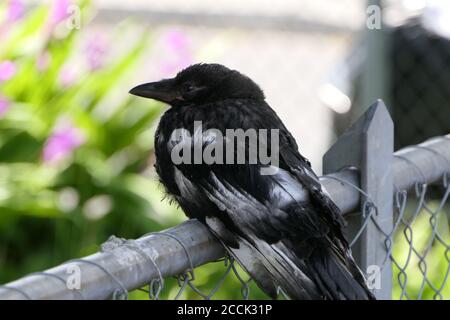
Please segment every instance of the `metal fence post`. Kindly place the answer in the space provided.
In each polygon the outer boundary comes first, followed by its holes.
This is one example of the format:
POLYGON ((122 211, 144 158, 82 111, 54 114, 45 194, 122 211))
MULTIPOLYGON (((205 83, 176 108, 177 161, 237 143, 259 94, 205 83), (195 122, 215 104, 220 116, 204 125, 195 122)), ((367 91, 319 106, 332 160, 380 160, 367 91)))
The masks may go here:
POLYGON ((366 0, 366 24, 362 34, 363 39, 362 43, 362 47, 364 54, 364 61, 360 69, 361 74, 356 87, 357 93, 350 114, 351 120, 357 119, 374 100, 381 98, 390 106, 390 61, 389 55, 390 45, 390 35, 389 30, 383 22, 384 14, 384 3, 387 1, 379 0, 366 0), (379 22, 380 24, 374 23, 379 22))
POLYGON ((364 229, 352 248, 353 254, 361 269, 370 276, 375 276, 380 270, 380 278, 375 283, 374 293, 378 299, 390 299, 392 288, 392 272, 387 240, 385 234, 390 234, 393 227, 393 176, 392 171, 393 155, 393 122, 386 107, 382 101, 378 100, 343 134, 324 156, 323 161, 323 169, 325 174, 337 171, 345 167, 351 166, 358 167, 360 174, 360 186, 364 192, 361 196, 361 213, 346 216, 348 223, 347 233, 350 241, 363 227, 364 229), (367 210, 371 203, 378 209, 376 210, 367 210), (365 227, 366 217, 371 217, 365 227))

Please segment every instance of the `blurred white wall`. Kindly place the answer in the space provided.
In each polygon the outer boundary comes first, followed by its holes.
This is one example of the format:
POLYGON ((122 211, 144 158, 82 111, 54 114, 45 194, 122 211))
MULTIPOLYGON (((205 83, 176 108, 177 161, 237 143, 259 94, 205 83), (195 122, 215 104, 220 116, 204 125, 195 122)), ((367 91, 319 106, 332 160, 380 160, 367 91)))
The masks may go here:
POLYGON ((254 79, 264 90, 268 101, 285 123, 297 140, 301 153, 311 160, 317 173, 321 173, 321 157, 332 141, 332 112, 318 100, 317 90, 330 71, 346 52, 364 21, 365 13, 365 1, 357 0, 334 1, 330 0, 287 0, 283 1, 255 0, 248 1, 226 0, 205 1, 197 0, 184 1, 174 0, 156 1, 136 0, 132 1, 114 0, 95 0, 98 11, 97 17, 94 21, 94 28, 105 31, 126 17, 149 29, 149 36, 154 42, 146 61, 135 76, 137 82, 155 80, 164 76, 170 76, 186 64, 198 62, 217 62, 238 70, 254 79))

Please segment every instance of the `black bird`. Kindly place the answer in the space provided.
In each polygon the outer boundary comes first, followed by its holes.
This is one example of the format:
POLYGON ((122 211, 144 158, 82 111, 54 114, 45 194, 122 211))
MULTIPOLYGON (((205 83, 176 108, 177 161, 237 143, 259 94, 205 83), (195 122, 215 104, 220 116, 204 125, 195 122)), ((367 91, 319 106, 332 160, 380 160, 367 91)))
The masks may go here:
MULTIPOLYGON (((200 220, 215 234, 229 252, 251 276, 258 286, 272 298, 276 298, 279 286, 291 299, 375 299, 365 284, 365 279, 353 259, 342 230, 344 223, 338 208, 329 197, 312 170, 309 162, 299 152, 295 140, 275 113, 265 101, 265 96, 257 84, 243 74, 218 64, 195 64, 178 73, 175 78, 140 85, 130 90, 131 94, 161 101, 171 106, 162 117, 155 135, 156 170, 167 192, 180 206, 188 217, 200 220), (278 170, 273 174, 262 174, 262 169, 271 165, 260 161, 251 162, 250 153, 245 149, 245 161, 240 163, 195 163, 174 161, 171 155, 176 145, 185 145, 193 153, 196 146, 203 150, 210 144, 224 138, 227 129, 278 130, 279 150, 271 150, 272 146, 269 142, 261 144, 269 149, 268 154, 279 152, 278 170), (203 133, 210 129, 218 130, 223 136, 211 132, 196 139, 194 121, 201 121, 203 133), (185 129, 184 133, 174 138, 173 133, 177 129, 185 129)), ((245 140, 245 148, 251 148, 250 140, 245 140)), ((276 135, 270 131, 267 142, 276 135)), ((238 143, 232 149, 237 153, 238 143)))

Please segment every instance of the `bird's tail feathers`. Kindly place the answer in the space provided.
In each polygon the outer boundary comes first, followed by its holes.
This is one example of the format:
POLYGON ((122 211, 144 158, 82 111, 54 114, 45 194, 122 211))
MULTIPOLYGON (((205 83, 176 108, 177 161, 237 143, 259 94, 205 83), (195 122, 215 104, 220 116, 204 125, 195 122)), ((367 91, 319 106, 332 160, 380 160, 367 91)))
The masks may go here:
POLYGON ((312 252, 308 260, 309 273, 316 283, 320 288, 322 292, 326 293, 326 298, 330 299, 347 300, 371 300, 376 298, 374 296, 367 287, 365 278, 353 259, 349 253, 342 255, 339 251, 335 250, 331 247, 322 246, 318 245, 312 252))
MULTIPOLYGON (((233 238, 237 241, 238 246, 230 246, 225 243, 224 244, 229 253, 251 277, 264 292, 274 299, 277 298, 280 288, 292 299, 321 299, 316 286, 276 244, 269 244, 264 241, 255 238, 247 239, 236 234, 233 234, 233 238)), ((230 236, 223 233, 230 233, 217 218, 207 218, 206 222, 212 231, 217 235, 219 239, 226 239, 230 236)))
POLYGON ((243 268, 264 292, 272 298, 276 298, 280 287, 292 299, 315 299, 360 300, 375 299, 373 295, 367 288, 364 277, 351 256, 350 252, 339 250, 335 247, 310 239, 310 249, 308 257, 303 256, 304 252, 296 254, 296 249, 282 242, 272 244, 248 235, 242 236, 227 229, 219 219, 214 217, 207 217, 205 222, 224 245, 228 252, 243 268), (232 243, 226 240, 230 239, 232 243))

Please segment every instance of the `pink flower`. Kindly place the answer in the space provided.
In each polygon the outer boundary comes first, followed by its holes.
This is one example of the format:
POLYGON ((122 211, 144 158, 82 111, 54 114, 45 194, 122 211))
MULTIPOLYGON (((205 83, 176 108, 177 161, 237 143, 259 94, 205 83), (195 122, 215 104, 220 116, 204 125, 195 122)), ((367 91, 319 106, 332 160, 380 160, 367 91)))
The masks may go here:
POLYGON ((24 14, 25 8, 24 4, 22 0, 9 0, 7 11, 6 21, 9 22, 13 22, 19 20, 24 14))
POLYGON ((0 116, 2 116, 7 112, 10 107, 11 104, 10 101, 3 97, 0 97, 0 116))
POLYGON ((52 8, 49 22, 50 26, 54 26, 65 20, 69 15, 69 8, 71 4, 71 0, 53 0, 53 4, 52 8))
POLYGON ((185 34, 182 32, 178 30, 170 30, 165 36, 165 41, 168 46, 172 49, 176 51, 185 51, 189 45, 188 40, 185 34))
POLYGON ((79 129, 75 127, 69 122, 65 122, 57 126, 54 131, 51 135, 47 140, 44 147, 43 154, 43 159, 45 163, 52 164, 56 164, 62 160, 67 158, 72 155, 73 151, 85 142, 84 136, 79 129))
POLYGON ((71 86, 76 81, 77 77, 76 78, 76 73, 73 67, 68 66, 64 66, 61 70, 59 74, 59 80, 62 86, 66 88, 67 87, 71 86))
POLYGON ((39 55, 36 60, 36 64, 37 70, 41 72, 45 71, 48 67, 50 63, 50 55, 48 51, 45 51, 40 54, 39 55))
POLYGON ((1 62, 0 63, 0 81, 5 81, 10 79, 15 75, 16 71, 16 66, 12 61, 8 60, 1 62))
POLYGON ((192 63, 192 57, 189 40, 185 33, 178 30, 172 30, 163 35, 163 43, 165 54, 164 60, 161 64, 161 72, 163 76, 171 75, 179 70, 184 68, 188 66, 192 63))
POLYGON ((93 71, 98 69, 102 67, 105 55, 107 51, 108 46, 108 42, 105 34, 97 33, 89 39, 87 44, 86 51, 86 55, 88 65, 90 70, 93 71))

